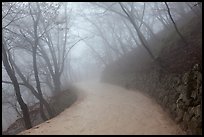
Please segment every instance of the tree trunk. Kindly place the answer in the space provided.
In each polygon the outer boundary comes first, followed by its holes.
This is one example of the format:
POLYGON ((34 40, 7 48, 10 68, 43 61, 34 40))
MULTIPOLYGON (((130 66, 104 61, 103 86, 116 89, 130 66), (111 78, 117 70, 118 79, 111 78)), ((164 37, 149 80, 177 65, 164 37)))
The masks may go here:
POLYGON ((27 106, 23 100, 21 96, 20 89, 18 82, 13 70, 12 69, 8 61, 8 60, 5 48, 4 49, 4 44, 2 43, 3 44, 2 47, 2 55, 3 63, 7 73, 9 76, 13 84, 15 92, 17 99, 18 102, 23 113, 23 117, 26 129, 28 129, 32 128, 32 126, 30 118, 29 111, 27 106))
POLYGON ((48 120, 48 119, 45 114, 43 108, 43 104, 40 100, 40 113, 41 117, 44 121, 48 120))
MULTIPOLYGON (((38 25, 41 14, 40 11, 41 13, 39 6, 37 2, 38 12, 36 16, 36 20, 34 19, 33 14, 30 8, 30 14, 33 20, 34 37, 34 44, 32 46, 32 50, 33 64, 34 74, 36 83, 36 87, 39 95, 41 99, 42 97, 43 99, 43 94, 42 94, 40 81, 38 72, 37 63, 37 50, 39 41, 38 32, 38 25)), ((43 120, 46 120, 47 118, 44 112, 42 103, 40 100, 40 113, 43 120)))
MULTIPOLYGON (((39 79, 37 65, 36 56, 37 44, 36 42, 33 48, 32 47, 33 51, 33 64, 34 72, 36 83, 36 87, 38 91, 40 97, 43 97, 41 89, 40 80, 39 79)), ((47 120, 47 118, 44 112, 42 103, 40 101, 40 113, 43 120, 47 120)))
POLYGON ((55 116, 55 112, 50 106, 47 101, 43 98, 40 99, 41 101, 44 105, 45 106, 50 117, 51 118, 53 118, 55 116))
POLYGON ((60 76, 58 72, 55 73, 54 82, 54 86, 55 84, 54 88, 56 93, 61 91, 61 87, 60 76))
POLYGON ((46 109, 47 110, 50 117, 51 119, 54 115, 54 112, 53 111, 46 100, 41 96, 39 94, 34 88, 32 85, 30 85, 24 76, 19 69, 15 63, 15 61, 14 63, 12 59, 12 62, 11 62, 16 70, 17 73, 22 80, 24 84, 24 86, 26 86, 38 100, 43 103, 46 109))
MULTIPOLYGON (((37 62, 37 55, 36 57, 37 49, 38 42, 37 29, 37 22, 34 21, 34 31, 35 39, 34 44, 32 48, 33 64, 34 74, 36 82, 36 86, 38 93, 41 98, 43 97, 41 89, 41 87, 38 73, 37 62)), ((47 118, 44 112, 42 103, 40 101, 40 113, 43 120, 47 120, 47 118)))

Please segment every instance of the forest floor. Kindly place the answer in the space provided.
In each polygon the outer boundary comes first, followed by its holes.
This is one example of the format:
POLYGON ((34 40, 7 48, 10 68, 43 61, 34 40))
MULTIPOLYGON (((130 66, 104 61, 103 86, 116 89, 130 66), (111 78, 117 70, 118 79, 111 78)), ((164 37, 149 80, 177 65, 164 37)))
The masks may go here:
POLYGON ((147 96, 140 92, 129 90, 119 87, 107 84, 101 83, 85 82, 87 83, 81 83, 75 84, 76 89, 78 89, 78 98, 76 102, 70 107, 64 111, 54 118, 32 128, 28 130, 19 133, 23 135, 31 134, 35 135, 42 134, 59 134, 57 135, 64 134, 119 134, 117 135, 125 134, 149 134, 149 135, 153 134, 157 135, 162 134, 172 135, 173 134, 186 134, 169 118, 167 113, 163 111, 161 107, 155 102, 147 96))

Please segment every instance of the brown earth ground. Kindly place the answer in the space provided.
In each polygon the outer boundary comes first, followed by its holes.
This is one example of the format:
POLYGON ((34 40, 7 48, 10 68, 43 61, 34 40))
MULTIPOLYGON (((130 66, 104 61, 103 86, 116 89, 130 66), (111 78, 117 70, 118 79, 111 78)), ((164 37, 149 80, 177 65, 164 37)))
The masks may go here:
POLYGON ((32 134, 36 135, 41 134, 92 134, 137 134, 147 134, 166 134, 170 135, 175 134, 185 134, 168 116, 157 103, 156 103, 148 97, 141 93, 142 92, 128 90, 115 86, 106 84, 98 83, 87 82, 85 83, 79 83, 75 85, 79 91, 79 96, 77 100, 72 106, 61 113, 56 117, 37 126, 25 131, 24 131, 19 134, 27 135, 32 134))

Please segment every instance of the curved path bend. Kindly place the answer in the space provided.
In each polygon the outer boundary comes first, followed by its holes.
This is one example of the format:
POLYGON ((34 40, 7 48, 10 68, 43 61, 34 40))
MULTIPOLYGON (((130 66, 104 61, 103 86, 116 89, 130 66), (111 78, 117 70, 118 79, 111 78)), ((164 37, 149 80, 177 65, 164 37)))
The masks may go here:
POLYGON ((79 89, 79 98, 72 106, 61 113, 56 117, 41 124, 28 130, 21 132, 20 134, 60 134, 119 134, 117 135, 126 134, 146 135, 157 134, 164 134, 168 135, 177 134, 185 134, 168 116, 162 109, 162 108, 151 99, 140 92, 135 91, 127 90, 123 88, 107 84, 101 83, 89 83, 79 83, 74 85, 79 89))

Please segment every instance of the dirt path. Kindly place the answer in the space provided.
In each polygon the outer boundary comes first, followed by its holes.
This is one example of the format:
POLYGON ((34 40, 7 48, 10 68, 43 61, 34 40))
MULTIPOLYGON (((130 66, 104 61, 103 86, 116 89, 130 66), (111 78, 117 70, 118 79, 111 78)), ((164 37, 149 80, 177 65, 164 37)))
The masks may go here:
POLYGON ((181 130, 167 115, 161 108, 160 106, 155 103, 150 99, 139 92, 127 90, 112 85, 95 83, 81 83, 76 85, 81 89, 80 99, 75 102, 71 107, 67 109, 58 116, 29 130, 24 131, 20 134, 184 134, 181 130))

